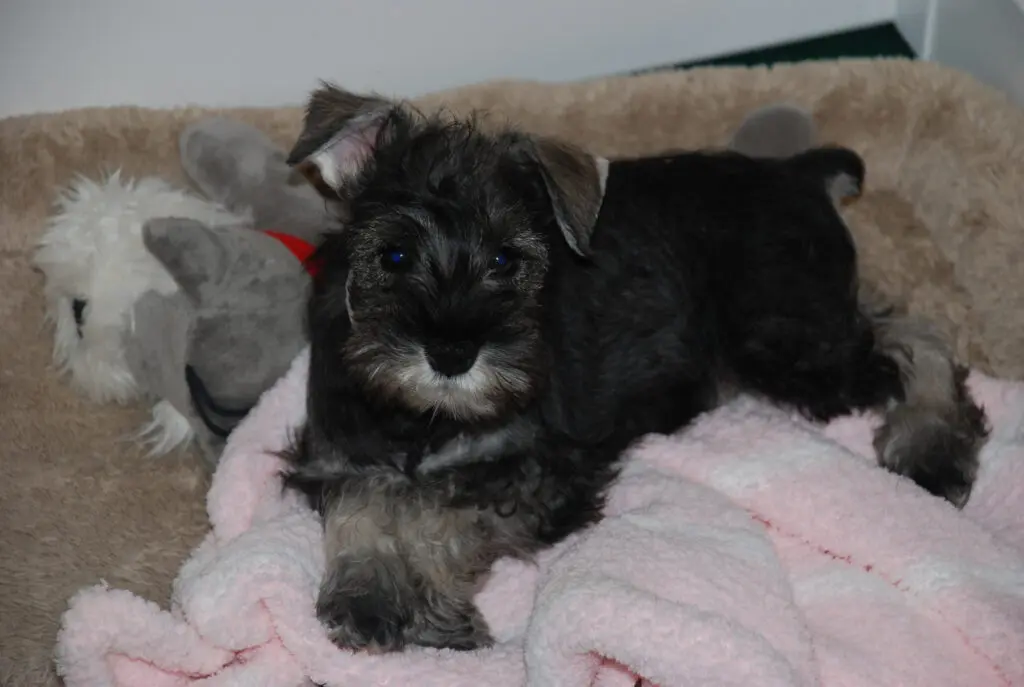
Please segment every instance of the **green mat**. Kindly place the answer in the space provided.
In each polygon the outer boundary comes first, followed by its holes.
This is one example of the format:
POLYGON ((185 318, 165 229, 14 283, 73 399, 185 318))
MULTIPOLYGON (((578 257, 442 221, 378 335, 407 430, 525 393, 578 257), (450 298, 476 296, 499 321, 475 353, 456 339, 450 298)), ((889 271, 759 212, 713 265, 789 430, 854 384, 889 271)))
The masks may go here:
POLYGON ((695 61, 640 70, 646 72, 668 69, 685 69, 699 66, 724 65, 762 65, 783 62, 793 62, 858 57, 916 57, 915 53, 892 23, 885 23, 794 42, 770 46, 754 50, 695 61))

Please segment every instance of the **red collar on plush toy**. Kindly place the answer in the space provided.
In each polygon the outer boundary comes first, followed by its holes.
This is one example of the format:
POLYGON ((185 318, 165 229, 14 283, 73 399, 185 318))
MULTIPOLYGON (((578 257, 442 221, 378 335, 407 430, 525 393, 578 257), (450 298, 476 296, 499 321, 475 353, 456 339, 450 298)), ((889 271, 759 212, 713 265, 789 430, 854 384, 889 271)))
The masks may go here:
POLYGON ((300 262, 311 276, 315 276, 318 270, 319 266, 315 261, 310 261, 310 258, 316 250, 314 245, 294 236, 279 232, 265 229, 264 233, 274 238, 283 244, 300 262))

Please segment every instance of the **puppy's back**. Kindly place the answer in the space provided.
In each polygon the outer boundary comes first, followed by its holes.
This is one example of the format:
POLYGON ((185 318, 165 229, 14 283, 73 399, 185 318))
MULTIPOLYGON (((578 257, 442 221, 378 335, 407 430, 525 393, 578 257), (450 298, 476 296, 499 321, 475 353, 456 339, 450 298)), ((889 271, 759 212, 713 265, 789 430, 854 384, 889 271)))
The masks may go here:
POLYGON ((852 247, 847 230, 834 208, 838 202, 859 193, 866 173, 861 157, 845 147, 816 148, 787 159, 756 159, 732 152, 692 152, 655 157, 614 161, 610 166, 604 200, 593 238, 595 252, 611 252, 625 260, 691 262, 698 257, 706 266, 735 261, 741 252, 790 250, 793 242, 802 243, 815 254, 814 262, 850 260, 852 247))
POLYGON ((863 167, 857 154, 841 149, 819 149, 785 160, 756 159, 729 152, 698 152, 611 162, 605 196, 591 242, 592 257, 587 265, 576 261, 557 271, 552 290, 559 365, 552 382, 549 406, 558 423, 575 436, 605 442, 611 426, 629 436, 652 431, 672 432, 682 417, 695 415, 715 404, 724 363, 721 357, 745 319, 762 321, 773 314, 783 319, 812 320, 848 298, 856 267, 854 244, 829 192, 839 178, 863 179, 863 167), (652 403, 650 399, 674 399, 671 403, 652 403))

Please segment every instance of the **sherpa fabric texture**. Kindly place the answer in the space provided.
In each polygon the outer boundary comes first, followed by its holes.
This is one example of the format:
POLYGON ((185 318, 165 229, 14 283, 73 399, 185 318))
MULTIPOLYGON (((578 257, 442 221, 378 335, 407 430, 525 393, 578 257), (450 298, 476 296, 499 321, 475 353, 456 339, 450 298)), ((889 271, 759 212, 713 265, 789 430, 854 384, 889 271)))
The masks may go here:
POLYGON ((304 417, 308 351, 232 433, 214 477, 207 504, 213 530, 180 570, 169 611, 143 598, 99 584, 77 594, 64 618, 56 659, 69 687, 299 687, 305 678, 325 687, 633 687, 639 678, 644 687, 755 685, 759 687, 876 687, 887 686, 1010 687, 1024 682, 1024 384, 972 376, 972 391, 988 409, 994 430, 980 457, 979 480, 963 512, 872 464, 871 417, 844 417, 824 427, 743 395, 703 417, 674 437, 650 437, 636 447, 610 493, 605 520, 540 555, 537 565, 500 560, 477 601, 497 641, 491 649, 467 652, 411 648, 401 654, 378 656, 336 650, 314 615, 314 599, 325 566, 318 518, 295 493, 281 490, 279 453, 304 417))
MULTIPOLYGON (((674 148, 722 145, 746 114, 760 105, 787 100, 813 111, 824 139, 853 147, 865 157, 869 169, 866 193, 846 211, 861 251, 864 277, 912 309, 945 324, 956 338, 958 351, 979 370, 1002 377, 1024 378, 1024 113, 1002 96, 962 74, 921 62, 858 60, 755 68, 714 68, 566 84, 491 83, 428 96, 419 102, 428 108, 444 102, 457 111, 489 108, 535 131, 563 136, 606 156, 651 154, 674 148)), ((13 118, 0 124, 0 434, 0 685, 56 685, 51 666, 59 617, 73 593, 101 580, 166 605, 173 576, 209 527, 204 507, 209 481, 197 458, 185 455, 149 462, 123 438, 144 418, 144 408, 97 406, 77 396, 50 366, 51 335, 43 328, 42 279, 30 269, 29 258, 59 187, 78 173, 93 175, 119 166, 128 175, 158 174, 183 184, 176 141, 184 126, 212 112, 195 108, 167 111, 115 108, 13 118)), ((264 129, 285 147, 299 131, 298 108, 220 111, 264 129)))

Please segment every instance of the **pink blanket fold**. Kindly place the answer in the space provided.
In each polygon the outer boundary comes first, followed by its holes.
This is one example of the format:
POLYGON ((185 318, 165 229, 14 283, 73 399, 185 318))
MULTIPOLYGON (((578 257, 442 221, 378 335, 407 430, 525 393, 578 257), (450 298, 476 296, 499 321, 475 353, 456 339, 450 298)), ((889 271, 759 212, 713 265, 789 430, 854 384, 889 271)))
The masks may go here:
POLYGON ((294 686, 315 683, 338 687, 389 685, 444 686, 631 687, 635 684, 781 687, 922 685, 975 687, 1024 685, 1024 385, 972 376, 972 388, 989 411, 994 427, 974 493, 963 513, 873 465, 870 446, 872 417, 847 418, 822 428, 749 398, 741 398, 703 418, 679 436, 650 438, 637 448, 611 496, 605 521, 544 554, 536 565, 502 560, 478 601, 498 640, 493 649, 467 653, 414 649, 398 655, 362 656, 333 648, 314 616, 314 601, 323 563, 317 518, 297 499, 281 490, 275 453, 302 419, 308 358, 305 352, 231 437, 207 499, 212 531, 180 570, 169 611, 124 591, 100 585, 82 590, 71 601, 58 640, 56 662, 69 687, 294 686))

